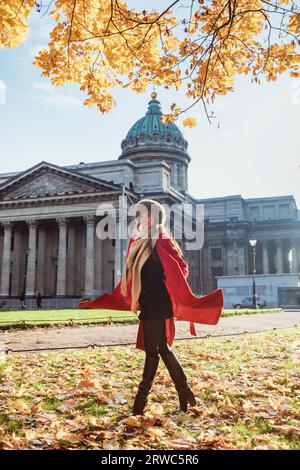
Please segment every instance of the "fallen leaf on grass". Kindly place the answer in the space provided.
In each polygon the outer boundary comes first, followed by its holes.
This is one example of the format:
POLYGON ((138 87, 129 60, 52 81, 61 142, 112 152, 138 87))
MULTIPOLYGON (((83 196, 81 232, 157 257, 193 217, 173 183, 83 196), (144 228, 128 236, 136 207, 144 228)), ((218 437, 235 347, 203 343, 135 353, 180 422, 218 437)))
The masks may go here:
POLYGON ((82 442, 84 436, 75 434, 68 432, 66 432, 62 430, 61 430, 56 433, 55 438, 58 440, 62 440, 68 442, 72 444, 76 444, 82 442))

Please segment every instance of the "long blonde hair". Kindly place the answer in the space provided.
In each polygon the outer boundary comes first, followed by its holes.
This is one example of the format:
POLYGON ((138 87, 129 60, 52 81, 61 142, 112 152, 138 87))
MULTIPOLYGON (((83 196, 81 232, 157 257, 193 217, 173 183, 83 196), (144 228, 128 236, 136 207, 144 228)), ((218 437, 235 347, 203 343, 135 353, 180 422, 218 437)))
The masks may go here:
MULTIPOLYGON (((183 255, 182 249, 169 230, 166 229, 165 225, 166 217, 166 213, 164 208, 162 204, 155 200, 149 199, 141 199, 135 206, 136 211, 138 211, 140 205, 142 209, 146 209, 148 215, 151 215, 152 223, 150 228, 148 231, 148 242, 147 247, 150 254, 152 253, 151 235, 151 227, 155 226, 154 227, 158 230, 160 234, 164 234, 169 236, 174 246, 181 255, 183 255)), ((141 210, 140 214, 137 218, 136 228, 137 232, 140 230, 140 220, 141 210)))

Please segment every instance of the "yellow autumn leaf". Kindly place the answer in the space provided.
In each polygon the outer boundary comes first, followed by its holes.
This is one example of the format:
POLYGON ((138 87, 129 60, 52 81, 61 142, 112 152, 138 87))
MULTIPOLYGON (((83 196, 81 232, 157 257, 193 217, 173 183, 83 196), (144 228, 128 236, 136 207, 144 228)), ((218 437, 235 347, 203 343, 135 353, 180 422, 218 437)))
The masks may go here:
POLYGON ((197 125, 197 121, 196 119, 192 117, 188 117, 188 118, 183 119, 183 124, 185 127, 189 127, 191 128, 196 126, 197 125))
POLYGON ((55 22, 58 22, 60 18, 60 13, 57 11, 54 10, 50 12, 49 15, 55 22))

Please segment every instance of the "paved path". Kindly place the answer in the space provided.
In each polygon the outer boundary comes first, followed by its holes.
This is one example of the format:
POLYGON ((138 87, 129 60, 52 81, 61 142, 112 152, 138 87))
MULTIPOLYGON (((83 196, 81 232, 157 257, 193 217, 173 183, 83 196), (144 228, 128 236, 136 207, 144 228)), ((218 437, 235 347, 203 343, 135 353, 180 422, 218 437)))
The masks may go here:
MULTIPOLYGON (((86 346, 92 344, 103 345, 126 344, 134 344, 136 339, 137 331, 137 324, 133 325, 114 325, 102 326, 96 325, 50 328, 37 328, 29 330, 8 330, 4 332, 0 332, 0 349, 5 348, 17 351, 27 349, 65 348, 86 346)), ((223 335, 227 335, 246 332, 256 332, 278 328, 288 328, 296 325, 300 327, 300 311, 288 311, 283 313, 275 313, 226 317, 220 319, 218 325, 213 326, 196 324, 196 330, 199 337, 203 337, 209 334, 214 336, 223 335)), ((189 322, 181 321, 176 320, 176 339, 183 338, 195 338, 190 335, 189 328, 189 322)))

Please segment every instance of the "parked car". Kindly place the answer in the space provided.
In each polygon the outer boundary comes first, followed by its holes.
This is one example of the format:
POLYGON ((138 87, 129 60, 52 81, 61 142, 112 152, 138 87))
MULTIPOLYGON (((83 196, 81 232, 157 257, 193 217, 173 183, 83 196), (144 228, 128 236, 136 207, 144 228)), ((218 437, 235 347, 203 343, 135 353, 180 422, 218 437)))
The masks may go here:
MULTIPOLYGON (((251 308, 253 305, 253 297, 251 296, 252 297, 247 297, 241 300, 242 301, 234 304, 233 303, 233 308, 251 308)), ((257 304, 258 308, 262 308, 266 307, 266 301, 264 297, 258 296, 257 297, 257 304)))

